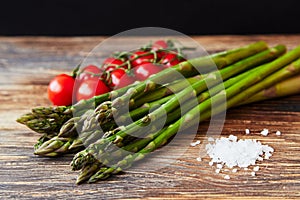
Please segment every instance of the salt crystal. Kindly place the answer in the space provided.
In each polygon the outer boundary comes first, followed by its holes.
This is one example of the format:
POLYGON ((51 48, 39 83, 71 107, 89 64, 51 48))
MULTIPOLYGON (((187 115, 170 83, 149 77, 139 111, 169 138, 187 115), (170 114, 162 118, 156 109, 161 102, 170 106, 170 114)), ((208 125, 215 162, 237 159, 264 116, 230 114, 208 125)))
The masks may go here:
POLYGON ((216 173, 220 173, 220 170, 222 169, 216 169, 215 171, 216 173))
POLYGON ((209 165, 212 166, 213 164, 212 160, 211 162, 210 160, 209 165))
POLYGON ((195 141, 197 142, 190 143, 190 146, 195 147, 196 145, 200 144, 200 140, 195 141))
POLYGON ((255 176, 257 174, 255 172, 251 172, 251 176, 255 176))
POLYGON ((236 173, 237 172, 237 168, 235 168, 231 170, 233 171, 231 172, 236 173))
POLYGON ((216 165, 218 169, 222 169, 223 165, 222 164, 218 164, 216 165))
POLYGON ((262 147, 263 152, 268 153, 270 152, 274 152, 274 149, 272 147, 265 145, 262 147))
POLYGON ((253 171, 258 171, 259 170, 259 166, 255 166, 253 169, 253 171))
POLYGON ((229 135, 228 139, 231 141, 236 142, 237 140, 237 136, 231 135, 229 135))
POLYGON ((269 130, 268 129, 264 129, 261 131, 261 135, 266 136, 269 134, 269 130))
POLYGON ((248 134, 250 134, 250 130, 249 129, 245 129, 245 133, 248 134))
POLYGON ((249 169, 246 167, 243 169, 246 171, 249 169))
POLYGON ((197 159, 196 160, 200 162, 202 161, 202 158, 201 157, 197 157, 197 159))
POLYGON ((210 137, 208 139, 209 142, 214 142, 214 138, 210 137))
POLYGON ((263 158, 259 156, 257 159, 259 161, 263 161, 263 158))
POLYGON ((225 179, 229 180, 230 178, 230 176, 229 175, 225 175, 224 178, 225 179))
POLYGON ((280 131, 276 131, 275 135, 276 134, 278 136, 282 135, 281 134, 281 132, 280 131))

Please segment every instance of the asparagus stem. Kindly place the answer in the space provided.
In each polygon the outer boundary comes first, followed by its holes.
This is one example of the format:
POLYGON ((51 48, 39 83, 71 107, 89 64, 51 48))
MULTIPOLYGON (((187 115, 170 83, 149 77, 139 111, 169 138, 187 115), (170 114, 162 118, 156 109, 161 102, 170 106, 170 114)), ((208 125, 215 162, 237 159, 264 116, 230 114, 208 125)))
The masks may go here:
MULTIPOLYGON (((264 90, 264 88, 269 88, 280 81, 283 81, 280 83, 284 83, 286 87, 292 86, 285 83, 295 83, 295 80, 296 82, 298 76, 294 78, 291 78, 292 82, 290 82, 289 77, 293 77, 295 75, 300 73, 300 57, 299 59, 277 71, 276 72, 271 74, 267 77, 263 79, 262 79, 257 83, 256 84, 244 89, 245 90, 241 93, 232 97, 227 96, 227 102, 223 102, 215 107, 214 108, 214 114, 217 114, 224 111, 224 108, 230 109, 230 108, 239 106, 240 105, 248 103, 248 102, 251 103, 263 100, 267 97, 267 99, 271 99, 278 96, 258 96, 264 98, 257 98, 253 99, 250 97, 254 97, 258 94, 257 93, 264 90), (251 99, 251 101, 247 100, 251 99), (281 80, 286 80, 284 81, 281 80)), ((287 92, 288 93, 279 93, 282 94, 288 95, 293 94, 296 90, 291 90, 290 89, 291 93, 287 92)), ((233 87, 237 86, 242 87, 241 82, 237 82, 236 84, 231 87, 233 87)), ((204 110, 204 113, 208 114, 212 111, 207 109, 206 113, 204 110)), ((260 76, 260 74, 256 74, 254 75, 260 76)), ((201 109, 201 105, 199 105, 199 109, 201 109)), ((203 116, 204 118, 208 116, 203 116)))
POLYGON ((94 173, 95 175, 95 172, 99 171, 99 170, 102 165, 96 162, 94 162, 89 164, 88 164, 84 166, 84 167, 81 171, 77 178, 76 183, 76 184, 80 184, 89 179, 89 177, 91 177, 94 173))
POLYGON ((300 75, 299 75, 292 77, 282 81, 273 86, 270 87, 266 89, 261 90, 260 92, 254 95, 249 98, 244 102, 241 104, 249 104, 253 102, 256 102, 274 98, 276 98, 288 96, 298 94, 300 93, 300 89, 299 85, 300 79, 300 75))
POLYGON ((48 141, 54 137, 56 136, 54 135, 45 134, 39 138, 37 142, 34 146, 34 150, 38 149, 38 147, 39 149, 41 145, 47 141, 48 141))
POLYGON ((178 93, 179 92, 185 88, 193 84, 202 79, 202 76, 200 75, 196 75, 196 76, 188 78, 187 80, 183 80, 175 81, 160 88, 150 93, 144 94, 140 97, 135 100, 134 101, 132 107, 134 107, 135 108, 140 106, 146 102, 151 102, 169 95, 174 93, 178 93))
MULTIPOLYGON (((238 81, 236 84, 229 88, 224 91, 222 91, 217 95, 205 101, 201 104, 199 105, 201 106, 200 110, 204 111, 206 109, 210 109, 212 104, 216 105, 220 103, 225 103, 221 101, 225 100, 223 99, 224 95, 226 95, 227 99, 231 99, 233 96, 242 95, 246 94, 245 89, 253 85, 257 85, 259 84, 255 84, 268 76, 273 73, 287 65, 296 59, 300 57, 300 46, 271 62, 261 66, 256 69, 252 75, 247 77, 242 80, 238 81)), ((261 90, 267 87, 265 85, 261 90)), ((250 94, 248 98, 251 96, 250 94)), ((258 92, 260 91, 255 91, 258 92)), ((242 102, 244 101, 239 101, 242 102)))
MULTIPOLYGON (((269 76, 263 79, 261 75, 259 79, 261 80, 261 81, 241 93, 237 95, 233 98, 228 100, 227 104, 229 107, 233 107, 234 105, 238 105, 239 102, 243 102, 245 101, 258 92, 264 89, 264 88, 268 88, 272 86, 278 82, 286 79, 295 75, 296 74, 300 73, 300 58, 294 62, 279 70, 275 72, 269 76)), ((298 49, 299 53, 298 57, 300 57, 300 45, 298 49)))

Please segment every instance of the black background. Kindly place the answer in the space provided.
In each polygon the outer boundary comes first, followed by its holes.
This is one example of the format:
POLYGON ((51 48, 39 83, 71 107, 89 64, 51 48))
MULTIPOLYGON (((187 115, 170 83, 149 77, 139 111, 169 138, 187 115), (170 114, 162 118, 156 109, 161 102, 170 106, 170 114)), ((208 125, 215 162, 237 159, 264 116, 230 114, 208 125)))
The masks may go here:
POLYGON ((159 0, 143 0, 119 1, 113 0, 109 1, 83 0, 8 0, 0 3, 1 7, 0 16, 0 35, 43 35, 66 36, 89 35, 112 35, 129 29, 148 26, 170 28, 186 34, 194 35, 198 34, 202 35, 221 34, 253 34, 300 33, 300 9, 298 5, 299 0, 272 1, 268 0, 191 0, 159 0))

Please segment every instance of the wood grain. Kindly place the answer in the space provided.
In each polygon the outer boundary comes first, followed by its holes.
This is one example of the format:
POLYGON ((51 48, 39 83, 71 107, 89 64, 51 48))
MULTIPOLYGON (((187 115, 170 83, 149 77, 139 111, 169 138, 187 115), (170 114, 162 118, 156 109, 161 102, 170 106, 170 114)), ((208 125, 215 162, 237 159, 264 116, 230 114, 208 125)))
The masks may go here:
MULTIPOLYGON (((45 158, 34 156, 32 147, 39 135, 16 123, 15 119, 22 114, 29 111, 31 107, 51 105, 47 99, 46 90, 49 79, 58 73, 71 71, 88 53, 95 46, 107 38, 101 37, 76 37, 72 38, 30 37, 0 37, 0 160, 0 199, 125 199, 132 198, 155 199, 198 199, 202 198, 221 199, 296 199, 300 197, 300 95, 257 103, 229 110, 226 117, 222 135, 234 134, 241 138, 255 138, 275 148, 275 152, 271 159, 258 163, 260 170, 255 177, 250 176, 250 171, 240 171, 235 174, 227 172, 231 175, 231 180, 224 180, 224 174, 215 174, 215 167, 209 167, 207 157, 201 162, 195 161, 199 154, 199 147, 190 147, 183 156, 178 159, 172 164, 159 170, 145 172, 142 167, 129 170, 125 173, 121 174, 106 181, 95 184, 86 184, 78 186, 74 184, 77 173, 71 171, 69 165, 72 155, 54 159, 45 158), (263 128, 267 128, 273 132, 268 137, 263 137, 259 133, 263 128), (244 131, 248 127, 251 131, 251 135, 245 136, 244 131), (277 136, 273 133, 279 129, 283 135, 277 136)), ((280 43, 286 44, 290 49, 300 44, 300 35, 236 36, 231 35, 227 36, 198 36, 192 38, 198 42, 209 52, 213 52, 233 48, 259 40, 266 40, 271 46, 280 43)), ((200 124, 196 140, 204 140, 209 121, 200 124)), ((145 37, 138 40, 145 43, 156 38, 150 37, 145 37)), ((130 45, 125 37, 119 41, 123 46, 130 45)), ((172 159, 172 155, 163 154, 161 159, 172 159)), ((99 56, 103 58, 108 55, 107 51, 99 56)))

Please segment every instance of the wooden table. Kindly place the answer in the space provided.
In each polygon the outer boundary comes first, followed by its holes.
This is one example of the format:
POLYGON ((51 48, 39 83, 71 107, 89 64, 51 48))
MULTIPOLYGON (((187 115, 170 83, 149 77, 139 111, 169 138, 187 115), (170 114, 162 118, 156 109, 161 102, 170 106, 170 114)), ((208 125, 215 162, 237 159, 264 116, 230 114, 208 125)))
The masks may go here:
MULTIPOLYGON (((224 180, 223 175, 214 173, 215 168, 208 165, 208 158, 200 163, 196 160, 199 152, 198 148, 192 147, 173 164, 157 171, 146 173, 136 170, 132 170, 107 181, 93 184, 74 185, 77 172, 71 172, 69 165, 72 155, 54 159, 44 158, 33 155, 33 145, 40 135, 16 123, 15 119, 22 114, 29 111, 31 107, 51 105, 47 99, 46 89, 50 78, 61 72, 68 72, 81 61, 94 46, 105 39, 104 37, 85 37, 63 38, 35 37, 0 37, 0 152, 0 199, 84 199, 130 198, 169 199, 195 198, 230 199, 253 199, 300 198, 300 95, 294 96, 252 104, 228 111, 222 135, 234 134, 241 138, 255 138, 275 148, 275 152, 271 159, 258 164, 261 168, 255 177, 250 176, 248 171, 241 171, 232 175, 230 180, 224 180), (273 133, 266 137, 262 137, 259 133, 264 127, 272 131, 280 130, 283 135, 277 136, 273 133), (244 133, 245 128, 250 128, 252 133, 246 137, 244 133)), ((266 40, 271 46, 280 43, 286 44, 289 49, 300 44, 300 35, 280 35, 262 36, 206 36, 192 37, 210 52, 237 47, 259 40, 266 40)), ((201 139, 203 131, 207 128, 208 123, 202 123, 199 128, 199 133, 196 139, 201 139)), ((141 38, 146 42, 154 38, 141 38)), ((105 51, 102 56, 106 56, 105 51)))

